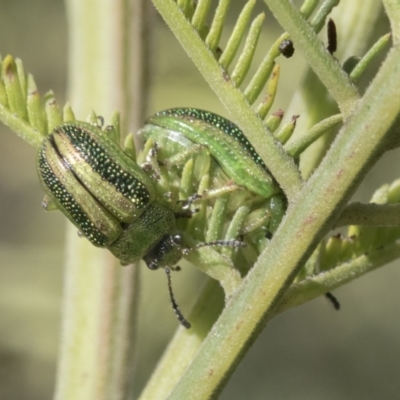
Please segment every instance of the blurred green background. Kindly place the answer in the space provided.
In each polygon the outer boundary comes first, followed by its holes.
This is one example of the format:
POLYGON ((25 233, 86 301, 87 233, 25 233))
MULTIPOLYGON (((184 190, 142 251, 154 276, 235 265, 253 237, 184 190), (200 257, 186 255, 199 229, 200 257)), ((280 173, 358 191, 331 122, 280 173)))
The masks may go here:
MULTIPOLYGON (((222 399, 356 399, 398 399, 400 395, 400 324, 398 318, 400 273, 396 262, 335 291, 343 309, 337 313, 323 297, 280 316, 270 323, 237 370, 222 395, 222 399)), ((42 192, 35 172, 35 151, 4 126, 0 125, 1 142, 0 153, 0 399, 50 399, 53 394, 59 335, 63 272, 63 250, 65 219, 60 213, 46 213, 41 209, 42 192)), ((0 54, 11 54, 22 59, 26 69, 34 75, 41 93, 53 88, 60 105, 65 102, 67 47, 67 27, 64 3, 60 0, 0 0, 0 54)), ((154 46, 152 50, 151 103, 149 113, 169 107, 186 106, 205 108, 224 115, 225 111, 158 16, 153 29, 154 46)), ((177 325, 168 297, 164 274, 152 272, 142 267, 142 302, 135 384, 137 396, 177 325)), ((391 152, 384 157, 369 175, 356 194, 357 199, 367 201, 376 187, 400 177, 400 168, 397 152, 391 152)), ((299 54, 289 60, 280 60, 282 68, 279 95, 273 109, 287 107, 293 90, 301 79, 305 65, 299 54)), ((175 292, 182 310, 187 312, 205 277, 190 267, 174 277, 175 292)), ((268 14, 258 53, 258 60, 281 31, 268 14)), ((387 22, 382 18, 382 25, 376 32, 387 32, 387 22)), ((260 1, 258 9, 267 9, 260 1)))

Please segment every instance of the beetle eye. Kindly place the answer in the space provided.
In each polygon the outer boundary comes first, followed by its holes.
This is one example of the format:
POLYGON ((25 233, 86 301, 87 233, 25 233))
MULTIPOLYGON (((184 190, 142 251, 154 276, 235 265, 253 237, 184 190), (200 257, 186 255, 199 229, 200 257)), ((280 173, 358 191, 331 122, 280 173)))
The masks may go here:
POLYGON ((146 263, 148 268, 151 270, 157 270, 158 268, 158 261, 157 259, 153 259, 153 260, 146 263))
POLYGON ((180 234, 176 234, 172 236, 172 239, 175 244, 180 245, 182 242, 182 236, 180 234))

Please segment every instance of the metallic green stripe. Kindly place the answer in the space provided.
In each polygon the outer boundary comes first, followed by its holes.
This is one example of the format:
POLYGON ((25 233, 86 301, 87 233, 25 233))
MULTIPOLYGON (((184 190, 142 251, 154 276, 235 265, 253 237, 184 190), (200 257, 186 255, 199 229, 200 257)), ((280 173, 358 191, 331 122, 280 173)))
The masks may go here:
POLYGON ((115 186, 111 184, 94 171, 92 167, 79 152, 78 153, 62 130, 59 130, 53 134, 54 142, 58 152, 63 159, 69 166, 84 187, 113 215, 123 222, 128 223, 132 221, 137 214, 136 206, 120 192, 116 191, 115 186))
MULTIPOLYGON (((105 191, 99 191, 95 187, 96 193, 93 194, 108 207, 112 207, 116 204, 123 203, 122 196, 128 199, 135 209, 140 210, 145 208, 151 199, 151 195, 146 184, 146 179, 148 179, 133 160, 130 160, 130 165, 127 165, 127 157, 120 148, 116 148, 114 143, 100 131, 94 127, 85 125, 81 123, 79 125, 73 124, 64 124, 57 128, 53 134, 57 143, 64 142, 64 146, 68 140, 66 150, 61 154, 71 163, 71 167, 83 182, 87 181, 88 185, 93 184, 90 180, 94 174, 98 175, 97 184, 104 182, 109 186, 105 186, 105 191), (105 192, 110 191, 109 188, 113 188, 110 194, 105 192), (117 199, 119 192, 122 195, 117 199), (88 165, 82 167, 83 163, 88 165), (90 167, 90 170, 85 168, 90 167)), ((128 211, 133 208, 127 207, 128 211)))
POLYGON ((86 237, 95 245, 101 247, 106 247, 120 235, 121 228, 118 222, 109 215, 85 190, 76 179, 73 174, 61 160, 51 144, 51 136, 45 140, 38 154, 38 172, 46 191, 67 216, 82 233, 86 237))
POLYGON ((197 109, 187 108, 176 108, 163 111, 156 114, 155 116, 163 115, 164 116, 173 116, 183 120, 191 121, 195 120, 204 122, 206 124, 198 126, 204 126, 209 125, 214 127, 225 134, 234 139, 253 161, 267 171, 268 170, 263 161, 238 126, 222 116, 206 111, 197 109))
POLYGON ((161 112, 150 118, 148 122, 159 126, 169 131, 174 131, 179 133, 196 143, 207 146, 212 156, 222 169, 236 184, 241 185, 253 192, 265 198, 269 198, 274 194, 280 192, 280 188, 272 178, 263 162, 242 132, 237 126, 224 118, 209 112, 193 109, 174 109, 161 112))

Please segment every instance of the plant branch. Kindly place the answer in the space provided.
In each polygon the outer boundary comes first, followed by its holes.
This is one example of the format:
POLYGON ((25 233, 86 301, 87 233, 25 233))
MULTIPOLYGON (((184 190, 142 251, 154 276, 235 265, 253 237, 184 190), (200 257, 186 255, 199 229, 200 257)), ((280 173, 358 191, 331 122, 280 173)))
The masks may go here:
POLYGON ((170 396, 171 399, 207 399, 219 392, 250 344, 260 332, 265 322, 273 313, 276 306, 293 279, 315 246, 330 227, 363 176, 373 164, 376 159, 378 150, 387 132, 400 110, 400 103, 392 101, 400 90, 400 75, 397 70, 400 60, 400 49, 394 48, 390 52, 380 70, 361 101, 356 112, 343 127, 336 140, 320 166, 299 194, 298 201, 291 204, 285 217, 273 238, 245 279, 243 284, 229 302, 183 377, 170 396), (371 132, 369 140, 365 140, 365 132, 371 132))
POLYGON ((343 70, 340 65, 325 48, 311 26, 301 16, 300 12, 296 9, 292 3, 287 0, 276 1, 274 0, 264 0, 278 21, 289 34, 291 38, 295 40, 295 47, 300 50, 307 61, 332 96, 336 100, 345 120, 349 116, 359 97, 357 89, 347 74, 343 70))
POLYGON ((241 279, 239 272, 234 267, 229 258, 224 257, 219 253, 211 248, 205 247, 192 252, 185 256, 186 259, 202 271, 212 278, 217 280, 223 288, 226 296, 228 298, 235 292, 240 285, 241 279))
POLYGON ((300 137, 297 138, 288 144, 285 148, 289 155, 295 158, 299 156, 309 146, 313 143, 320 137, 327 132, 328 132, 342 122, 342 114, 338 114, 327 118, 313 126, 310 130, 300 137))
POLYGON ((298 170, 293 161, 276 141, 270 133, 265 130, 261 121, 249 106, 242 92, 234 86, 228 75, 217 62, 213 54, 204 44, 201 38, 179 8, 176 3, 171 0, 153 0, 154 4, 181 44, 229 112, 233 120, 238 124, 257 151, 290 200, 298 193, 302 186, 302 181, 298 170))
POLYGON ((383 5, 384 3, 385 10, 390 21, 392 34, 393 36, 393 41, 394 45, 398 45, 400 41, 400 4, 398 0, 383 0, 383 5))
MULTIPOLYGON (((95 248, 88 240, 79 238, 76 233, 76 228, 68 224, 62 330, 58 364, 55 399, 61 400, 82 398, 86 400, 125 399, 131 397, 134 345, 136 332, 138 269, 132 265, 122 268, 118 261, 107 250, 95 248)), ((127 82, 127 72, 141 73, 131 68, 128 55, 131 50, 131 42, 127 38, 133 38, 128 33, 130 24, 137 26, 146 21, 139 9, 147 0, 138 1, 112 0, 93 1, 67 0, 70 39, 69 94, 72 103, 81 116, 94 109, 107 118, 117 109, 123 110, 121 130, 126 131, 135 104, 128 104, 130 88, 127 82), (134 2, 136 7, 134 16, 130 7, 134 2)), ((144 68, 147 64, 138 51, 137 58, 137 68, 144 68)), ((140 97, 143 102, 146 93, 140 97)), ((143 121, 135 121, 138 126, 143 121)))
MULTIPOLYGON (((341 62, 356 54, 364 54, 368 49, 368 45, 373 39, 376 25, 383 8, 381 2, 373 0, 354 0, 350 2, 341 2, 338 8, 339 13, 334 17, 337 28, 339 48, 335 55, 341 62)), ((286 113, 287 115, 300 114, 293 140, 299 133, 308 131, 318 122, 338 112, 337 106, 313 71, 308 67, 305 73, 301 84, 294 94, 286 113)), ((306 180, 319 164, 332 142, 334 135, 324 135, 301 155, 299 167, 303 176, 306 180)))
POLYGON ((196 302, 195 306, 188 316, 188 320, 192 323, 192 328, 189 330, 179 327, 164 354, 143 391, 140 396, 139 400, 149 400, 166 398, 178 381, 190 363, 224 307, 224 294, 217 280, 209 279, 196 302))
POLYGON ((276 315, 320 296, 373 270, 399 258, 400 256, 400 244, 395 243, 369 252, 330 270, 309 278, 305 279, 301 282, 292 284, 284 296, 274 314, 276 315))
POLYGON ((356 83, 364 73, 367 68, 369 67, 372 62, 386 47, 390 41, 391 37, 392 37, 391 32, 387 34, 382 36, 368 51, 357 64, 351 72, 350 75, 351 79, 356 83))
POLYGON ((0 120, 10 128, 14 132, 20 137, 34 147, 38 149, 44 138, 40 132, 32 127, 29 122, 25 121, 18 116, 14 113, 13 113, 1 104, 0 105, 0 120))

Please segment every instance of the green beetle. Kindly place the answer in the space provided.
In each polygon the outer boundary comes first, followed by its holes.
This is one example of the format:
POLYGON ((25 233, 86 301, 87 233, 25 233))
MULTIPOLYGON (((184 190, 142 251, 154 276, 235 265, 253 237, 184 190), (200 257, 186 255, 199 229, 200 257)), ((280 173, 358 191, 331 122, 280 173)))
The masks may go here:
POLYGON ((175 225, 175 216, 173 211, 155 201, 154 185, 145 172, 103 131, 97 127, 84 122, 71 122, 60 125, 44 141, 38 153, 38 174, 48 196, 79 230, 95 246, 108 248, 124 265, 137 261, 143 258, 151 270, 174 264, 181 258, 180 237, 175 225))
MULTIPOLYGON (((211 157, 212 165, 206 169, 212 176, 213 185, 211 189, 214 197, 236 189, 246 189, 236 203, 232 201, 234 209, 250 199, 256 206, 259 215, 269 215, 268 231, 273 233, 279 224, 286 209, 286 200, 280 188, 269 172, 266 166, 241 130, 233 123, 225 118, 210 112, 191 108, 176 108, 159 112, 148 119, 146 125, 138 132, 146 140, 151 140, 157 144, 157 160, 166 164, 167 168, 172 165, 181 164, 189 157, 196 157, 207 151, 211 157)), ((204 169, 200 169, 200 178, 204 172, 204 169)), ((259 220, 265 224, 264 217, 259 220)), ((199 163, 206 163, 202 158, 199 163)))
POLYGON ((245 187, 250 191, 267 199, 281 191, 262 160, 241 130, 229 120, 210 112, 191 108, 176 108, 160 112, 149 118, 146 125, 140 132, 147 139, 151 137, 164 151, 164 158, 173 157, 176 153, 188 151, 195 143, 208 149, 212 157, 229 178, 234 181, 237 185, 245 187))
MULTIPOLYGON (((182 243, 182 233, 177 227, 176 221, 183 214, 175 211, 175 204, 171 204, 157 189, 157 179, 147 172, 130 157, 98 126, 76 121, 64 123, 56 128, 44 141, 39 150, 37 164, 39 176, 48 198, 79 230, 93 245, 107 248, 125 265, 143 259, 150 269, 164 268, 169 276, 169 271, 188 250, 182 243)), ((280 189, 269 173, 263 162, 238 127, 229 121, 212 113, 193 109, 174 109, 155 114, 140 132, 147 138, 151 137, 158 146, 164 157, 183 157, 193 151, 193 143, 207 149, 224 173, 236 184, 265 199, 280 193, 280 189)), ((242 242, 235 240, 218 240, 198 245, 225 245, 235 247, 243 246, 242 242)), ((174 309, 181 323, 186 327, 190 326, 179 311, 170 289, 174 309)))

